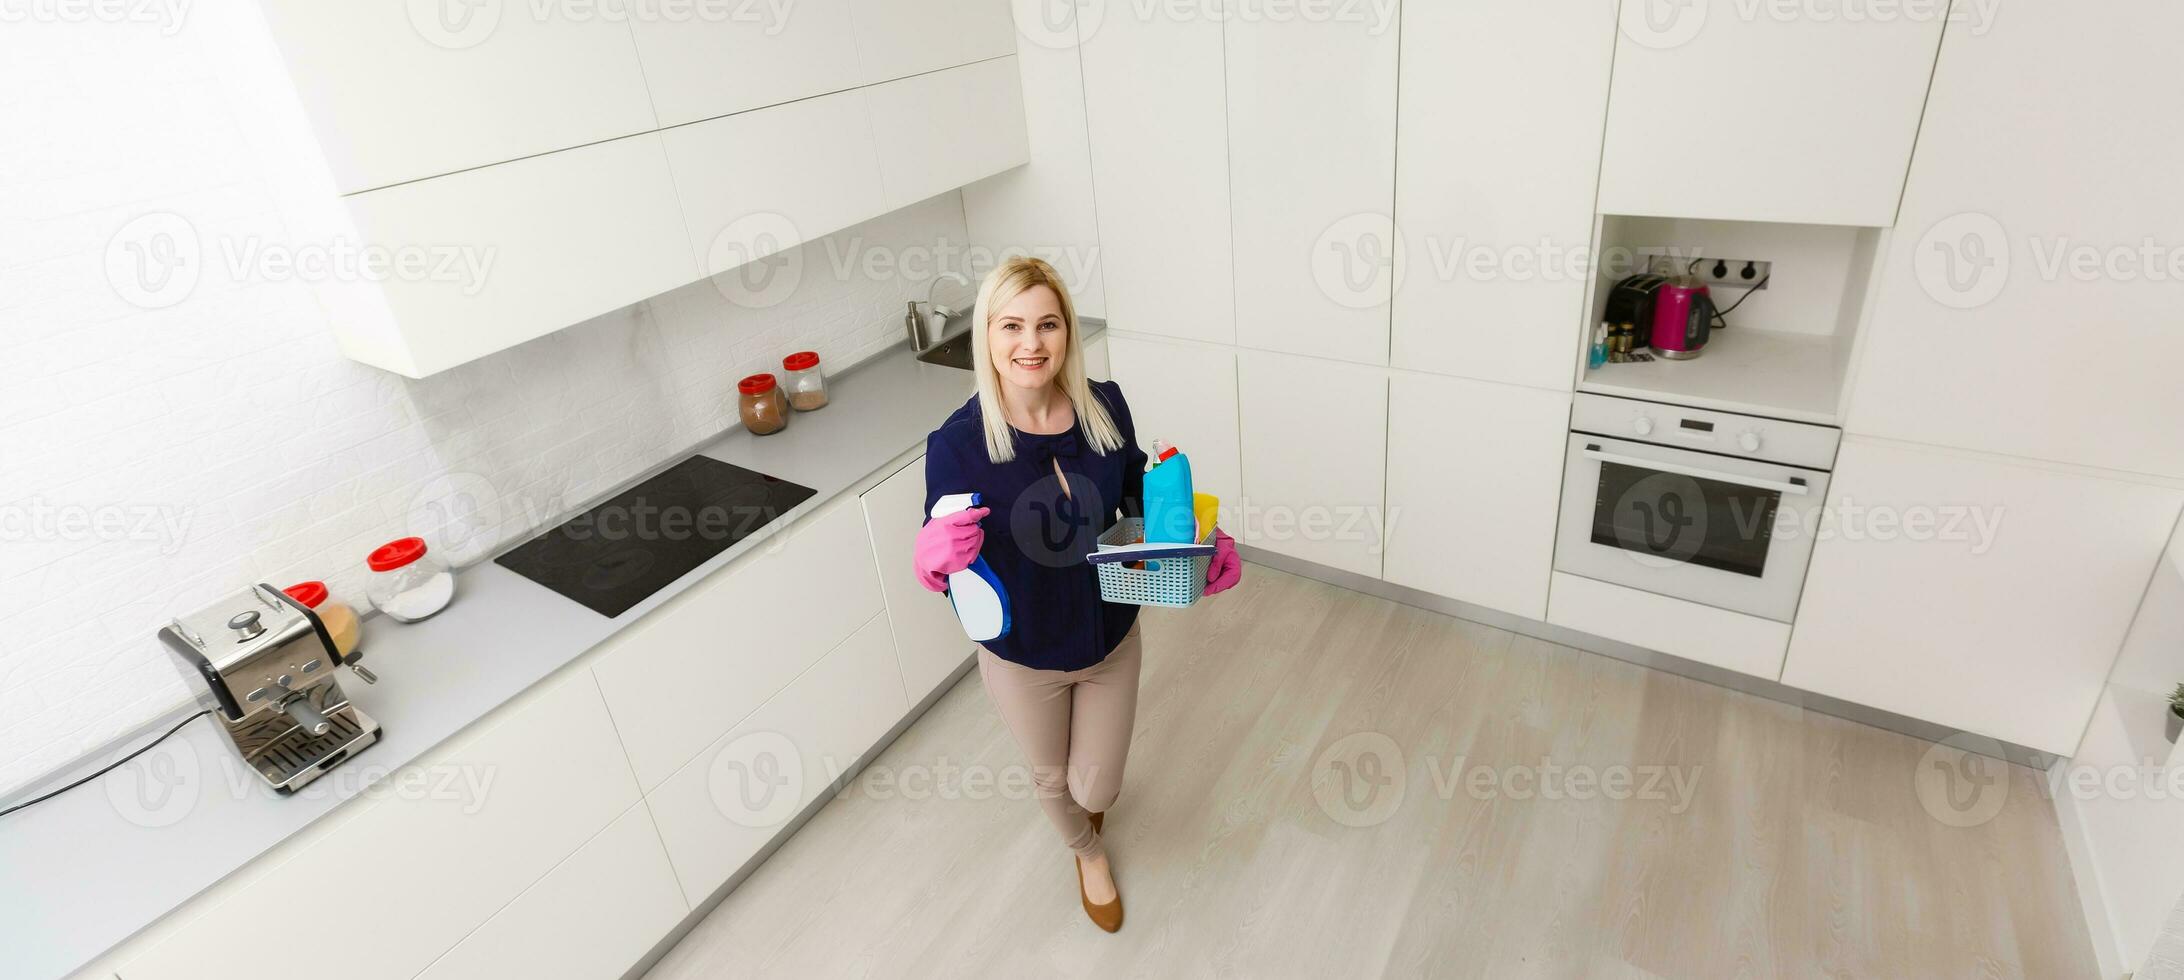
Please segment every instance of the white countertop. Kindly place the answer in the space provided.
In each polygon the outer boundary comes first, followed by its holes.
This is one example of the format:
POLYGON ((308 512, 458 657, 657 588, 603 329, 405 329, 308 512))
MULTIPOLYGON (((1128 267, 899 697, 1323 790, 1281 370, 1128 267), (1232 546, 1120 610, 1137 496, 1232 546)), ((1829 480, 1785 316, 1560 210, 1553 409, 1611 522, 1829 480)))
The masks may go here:
MULTIPOLYGON (((963 370, 922 364, 898 346, 830 379, 828 408, 795 416, 784 431, 761 439, 736 428, 697 449, 705 455, 810 487, 814 497, 618 617, 608 619, 488 560, 460 571, 456 603, 430 620, 405 626, 377 616, 366 622, 366 660, 381 680, 372 686, 350 678, 343 684, 357 703, 385 726, 381 741, 292 797, 279 797, 244 766, 210 720, 191 721, 158 749, 107 776, 8 817, 0 817, 0 977, 62 976, 86 964, 366 789, 362 778, 336 779, 345 770, 385 772, 412 761, 693 584, 739 559, 767 538, 922 446, 925 436, 971 393, 971 375, 963 370), (161 765, 159 785, 179 787, 157 799, 139 799, 132 769, 161 765)), ((57 786, 118 756, 125 748, 46 779, 41 786, 57 786)), ((1100 329, 1089 321, 1087 340, 1100 329)))

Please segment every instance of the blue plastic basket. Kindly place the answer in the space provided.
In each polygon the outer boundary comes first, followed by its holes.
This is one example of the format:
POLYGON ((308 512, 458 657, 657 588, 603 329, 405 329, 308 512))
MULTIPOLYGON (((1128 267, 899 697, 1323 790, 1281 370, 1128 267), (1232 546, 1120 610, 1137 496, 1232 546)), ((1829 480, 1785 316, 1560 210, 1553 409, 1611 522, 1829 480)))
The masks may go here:
MULTIPOLYGON (((1202 596, 1211 555, 1187 558, 1149 559, 1143 562, 1144 568, 1130 568, 1121 563, 1097 564, 1101 595, 1104 600, 1115 603, 1179 607, 1191 605, 1202 596)), ((1143 522, 1141 518, 1126 517, 1100 536, 1099 543, 1105 545, 1133 544, 1143 540, 1143 522)))

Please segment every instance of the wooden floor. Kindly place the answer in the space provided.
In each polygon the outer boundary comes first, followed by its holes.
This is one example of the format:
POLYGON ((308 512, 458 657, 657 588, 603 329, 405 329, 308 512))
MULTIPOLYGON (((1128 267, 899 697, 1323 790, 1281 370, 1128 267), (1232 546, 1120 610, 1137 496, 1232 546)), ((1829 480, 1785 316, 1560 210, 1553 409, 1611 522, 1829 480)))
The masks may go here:
POLYGON ((1120 934, 1099 933, 1080 912, 1072 862, 1035 805, 1009 785, 945 779, 950 792, 873 791, 877 772, 1001 771, 1021 760, 972 672, 659 963, 651 978, 899 976, 2058 977, 2091 976, 2094 963, 2052 810, 2033 771, 1992 762, 2006 800, 1992 819, 1962 828, 1932 817, 1913 785, 1929 743, 1252 565, 1238 590, 1191 610, 1148 611, 1140 715, 1123 793, 1106 825, 1128 918, 1120 934), (1564 777, 1583 768, 1595 778, 1588 796, 1564 777), (1561 789, 1552 800, 1531 788, 1543 777, 1561 789))

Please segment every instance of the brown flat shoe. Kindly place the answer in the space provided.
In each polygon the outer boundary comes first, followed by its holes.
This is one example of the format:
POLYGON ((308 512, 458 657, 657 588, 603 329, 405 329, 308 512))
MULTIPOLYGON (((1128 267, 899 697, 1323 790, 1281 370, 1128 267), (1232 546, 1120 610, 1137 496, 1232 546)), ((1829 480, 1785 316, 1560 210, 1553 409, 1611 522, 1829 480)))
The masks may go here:
POLYGON ((1081 903, 1088 917, 1102 930, 1111 933, 1118 931, 1123 921, 1123 906, 1119 891, 1119 880, 1116 884, 1117 893, 1115 899, 1104 905, 1094 905, 1084 890, 1084 880, 1081 859, 1074 859, 1077 863, 1081 903))

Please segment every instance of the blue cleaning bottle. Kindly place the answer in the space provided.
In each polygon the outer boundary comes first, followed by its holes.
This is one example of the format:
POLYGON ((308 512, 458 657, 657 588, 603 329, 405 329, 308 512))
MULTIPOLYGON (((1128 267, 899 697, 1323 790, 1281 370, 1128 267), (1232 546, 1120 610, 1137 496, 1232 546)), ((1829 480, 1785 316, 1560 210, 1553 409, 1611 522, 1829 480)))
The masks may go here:
POLYGON ((1146 541, 1164 543, 1194 543, 1196 530, 1193 484, 1188 456, 1157 440, 1154 444, 1155 462, 1144 476, 1143 495, 1146 541))

